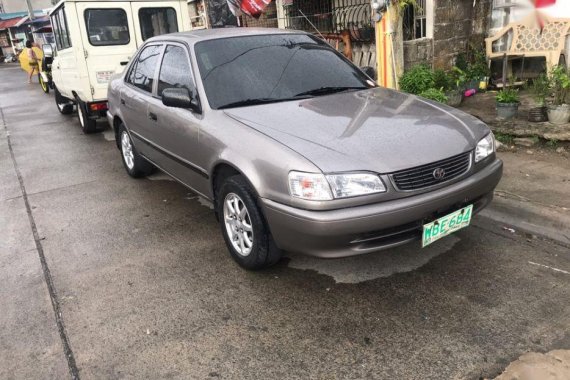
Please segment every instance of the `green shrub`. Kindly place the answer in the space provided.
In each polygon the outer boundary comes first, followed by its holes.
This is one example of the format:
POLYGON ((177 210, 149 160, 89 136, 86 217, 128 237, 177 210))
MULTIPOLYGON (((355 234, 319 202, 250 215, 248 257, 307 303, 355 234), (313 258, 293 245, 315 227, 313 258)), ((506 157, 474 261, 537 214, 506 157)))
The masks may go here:
POLYGON ((448 99, 448 98, 445 94, 442 89, 430 88, 420 93, 420 96, 432 100, 437 101, 441 103, 446 103, 448 99))
POLYGON ((499 103, 509 104, 518 103, 519 101, 519 97, 518 90, 511 87, 507 88, 504 88, 497 93, 496 100, 499 103))
POLYGON ((551 89, 553 97, 553 105, 558 106, 565 104, 570 91, 570 76, 567 69, 562 65, 560 65, 553 68, 550 74, 551 89))
POLYGON ((418 65, 413 67, 409 70, 404 73, 400 79, 399 84, 402 91, 418 95, 427 90, 434 87, 434 74, 428 66, 424 65, 418 65))
POLYGON ((542 74, 533 81, 531 89, 533 93, 534 97, 536 101, 540 107, 545 106, 546 100, 550 94, 550 80, 546 74, 542 74))
POLYGON ((448 91, 454 89, 455 85, 452 76, 443 70, 439 69, 438 69, 433 72, 434 78, 434 85, 433 87, 437 89, 443 89, 444 91, 448 91))

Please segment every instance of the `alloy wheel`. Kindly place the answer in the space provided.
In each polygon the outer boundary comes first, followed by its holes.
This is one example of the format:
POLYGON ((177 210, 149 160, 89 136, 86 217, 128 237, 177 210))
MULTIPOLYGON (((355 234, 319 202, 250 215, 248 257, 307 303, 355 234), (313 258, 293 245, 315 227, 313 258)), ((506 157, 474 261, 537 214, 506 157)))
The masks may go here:
POLYGON ((253 247, 254 237, 252 224, 250 216, 246 206, 241 198, 236 193, 228 193, 223 204, 223 209, 225 229, 233 247, 241 256, 248 256, 251 252, 253 247))
POLYGON ((127 132, 123 130, 121 137, 121 149, 124 161, 129 170, 132 170, 134 167, 134 156, 132 144, 129 136, 127 132))

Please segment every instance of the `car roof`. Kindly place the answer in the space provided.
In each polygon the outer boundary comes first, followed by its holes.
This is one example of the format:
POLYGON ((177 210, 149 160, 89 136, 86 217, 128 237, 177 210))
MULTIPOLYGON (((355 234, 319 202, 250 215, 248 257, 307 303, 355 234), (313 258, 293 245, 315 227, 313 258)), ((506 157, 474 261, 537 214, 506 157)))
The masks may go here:
POLYGON ((270 35, 287 34, 310 34, 303 31, 279 29, 275 28, 253 28, 231 27, 227 27, 225 28, 203 29, 185 32, 180 32, 157 36, 149 39, 145 42, 156 42, 168 40, 175 40, 194 43, 205 40, 246 36, 270 35))

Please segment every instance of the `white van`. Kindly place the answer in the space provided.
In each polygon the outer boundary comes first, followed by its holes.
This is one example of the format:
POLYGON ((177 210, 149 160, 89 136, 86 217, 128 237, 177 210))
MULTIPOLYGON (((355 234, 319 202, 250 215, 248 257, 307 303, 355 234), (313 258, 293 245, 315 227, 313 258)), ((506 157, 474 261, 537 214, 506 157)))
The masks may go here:
POLYGON ((115 73, 122 71, 141 44, 147 39, 153 36, 181 31, 191 30, 191 22, 186 1, 166 0, 117 1, 113 0, 94 1, 90 0, 62 0, 49 12, 56 43, 56 54, 52 64, 52 74, 56 104, 61 114, 71 114, 75 104, 81 126, 85 133, 96 132, 96 119, 105 116, 107 108, 107 89, 109 78, 115 73))

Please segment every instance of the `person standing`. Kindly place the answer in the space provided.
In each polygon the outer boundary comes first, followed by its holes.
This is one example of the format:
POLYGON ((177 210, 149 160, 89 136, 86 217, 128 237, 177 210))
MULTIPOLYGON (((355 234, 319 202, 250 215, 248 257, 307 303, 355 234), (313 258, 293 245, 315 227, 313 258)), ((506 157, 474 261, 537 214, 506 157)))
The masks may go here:
POLYGON ((29 71, 28 80, 28 84, 32 84, 32 77, 34 73, 39 73, 39 64, 38 59, 34 50, 33 51, 33 46, 32 42, 29 40, 27 41, 26 42, 26 52, 31 70, 29 71))

